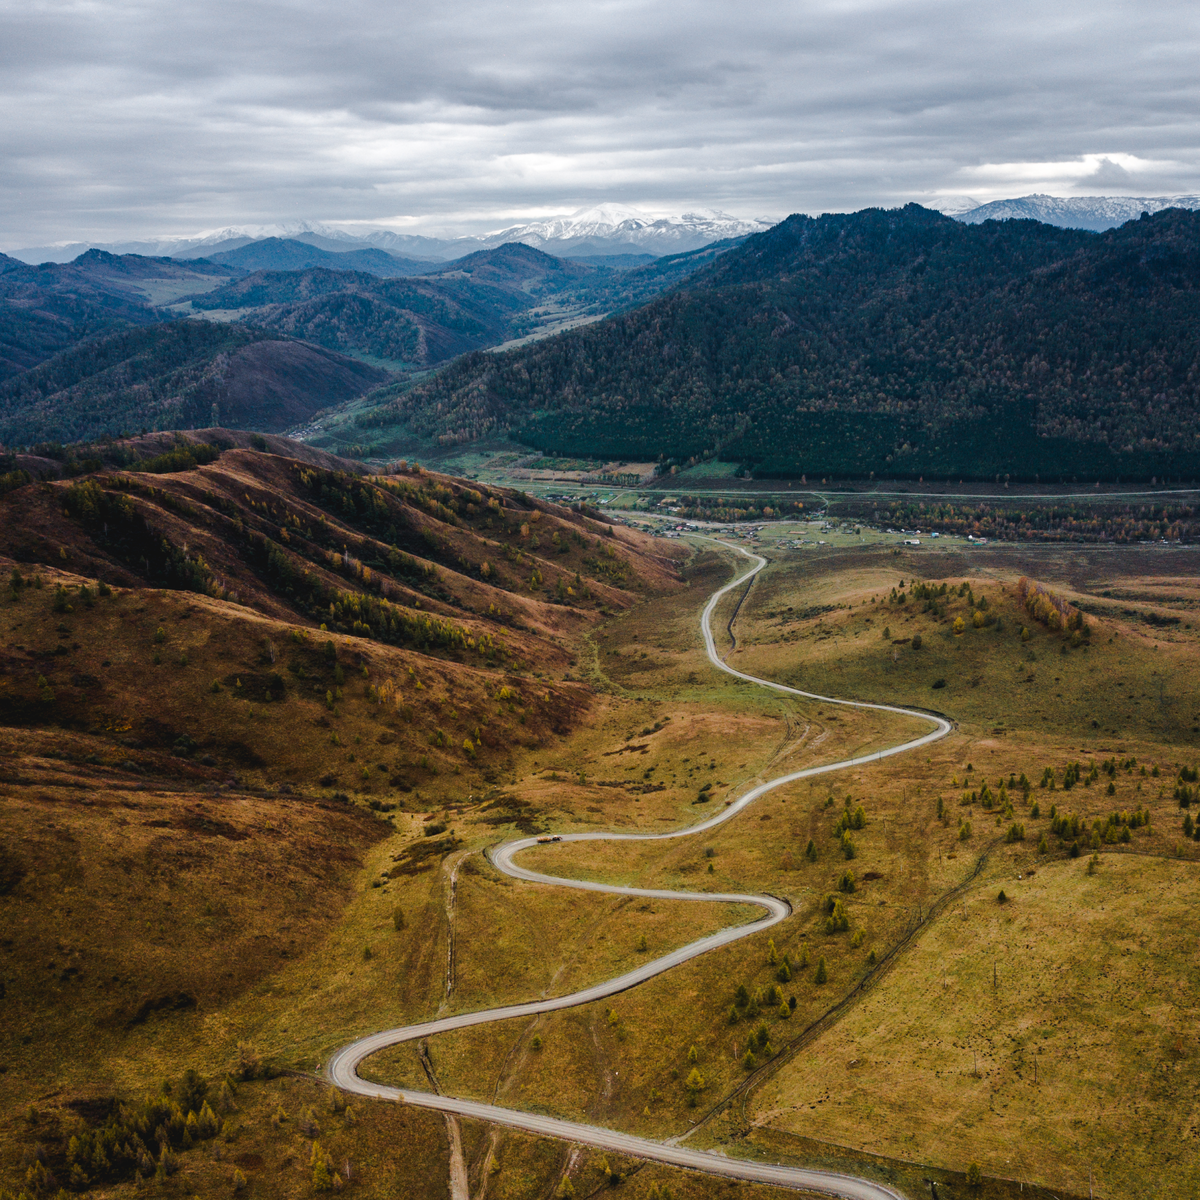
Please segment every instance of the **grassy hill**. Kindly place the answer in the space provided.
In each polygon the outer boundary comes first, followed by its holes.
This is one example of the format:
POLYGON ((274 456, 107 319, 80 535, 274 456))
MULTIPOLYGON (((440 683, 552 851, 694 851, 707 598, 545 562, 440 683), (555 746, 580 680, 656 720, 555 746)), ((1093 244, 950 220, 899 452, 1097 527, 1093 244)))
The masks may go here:
MULTIPOLYGON (((7 817, 0 832, 0 1188, 33 1196, 162 1194, 288 1200, 312 1194, 315 1162, 328 1154, 345 1188, 367 1197, 446 1195, 447 1125, 398 1105, 342 1102, 314 1073, 333 1048, 369 1029, 584 986, 745 914, 514 883, 491 868, 485 849, 516 832, 668 829, 694 822, 760 779, 882 747, 913 731, 903 717, 764 692, 716 672, 704 657, 696 620, 735 560, 708 541, 695 552, 512 492, 410 469, 375 477, 239 447, 174 472, 162 461, 27 485, 0 497, 0 799, 7 817)), ((1194 901, 1196 713, 1188 687, 1200 649, 1193 551, 1101 548, 853 546, 790 551, 783 532, 748 594, 730 594, 712 621, 733 665, 825 693, 944 708, 956 732, 924 751, 790 784, 702 837, 640 844, 557 844, 529 854, 537 868, 638 885, 781 895, 794 910, 784 923, 599 1004, 429 1040, 370 1060, 367 1074, 661 1137, 870 1175, 902 1192, 1009 1199, 1129 1194, 1153 1171, 1165 1197, 1195 1194, 1189 1136, 1196 973, 1185 930, 1194 901), (1058 629, 1021 600, 1022 575, 1088 612, 1086 629, 1058 629), (1164 615, 1152 626, 1127 614, 1135 597, 1164 615), (829 899, 841 903, 847 928, 827 924, 829 899)), ((527 1198, 606 1191, 702 1200, 713 1181, 462 1123, 471 1191, 527 1198)))
POLYGON ((504 355, 470 357, 394 400, 387 414, 423 434, 477 438, 508 431, 549 452, 635 458, 718 455, 775 475, 1103 478, 1195 475, 1200 349, 1193 314, 1200 277, 1200 215, 1174 209, 1099 235, 1019 221, 969 226, 913 206, 812 219, 797 215, 729 251, 669 293, 634 311, 504 355))
MULTIPOLYGON (((173 1104, 198 1085, 225 1124, 221 1137, 176 1138, 164 1187, 228 1188, 235 1168, 269 1189, 282 1112, 329 1104, 313 1084, 274 1076, 238 1006, 258 1006, 295 964, 325 960, 331 999, 342 953, 329 942, 350 930, 359 964, 363 902, 376 923, 389 879, 425 879, 462 840, 432 817, 442 806, 485 799, 499 822, 537 826, 505 786, 520 765, 586 722, 596 694, 570 676, 579 632, 646 593, 679 588, 671 550, 581 513, 414 470, 376 479, 252 450, 227 450, 199 467, 176 449, 178 471, 163 462, 18 487, 0 499, 0 553, 6 584, 0 611, 0 800, 0 921, 6 929, 0 971, 0 1186, 39 1195, 49 1180, 76 1191, 137 1186, 137 1151, 79 1155, 70 1138, 98 1136, 123 1104, 174 1079, 173 1104), (200 1065, 206 1083, 179 1082, 187 1065, 200 1065)), ((399 1179, 405 1194, 424 1195, 444 1143, 440 1122, 381 1112, 354 1120, 341 1109, 317 1119, 327 1143, 344 1147, 374 1195, 399 1179)), ((406 967, 415 986, 438 967, 418 939, 406 967)))

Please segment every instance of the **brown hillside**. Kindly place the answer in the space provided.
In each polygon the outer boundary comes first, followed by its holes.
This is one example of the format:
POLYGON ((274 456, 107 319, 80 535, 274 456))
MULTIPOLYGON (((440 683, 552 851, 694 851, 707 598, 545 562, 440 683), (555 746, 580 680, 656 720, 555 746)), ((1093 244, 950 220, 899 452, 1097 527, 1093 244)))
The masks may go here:
POLYGON ((435 814, 481 804, 540 828, 504 790, 528 754, 556 746, 595 706, 591 688, 569 677, 578 638, 605 611, 628 607, 638 594, 681 586, 662 545, 584 514, 416 470, 376 479, 252 450, 232 449, 205 466, 172 474, 109 471, 20 487, 0 500, 0 912, 0 991, 5 1049, 0 1057, 0 1114, 24 1107, 61 1070, 94 1090, 133 1087, 171 1047, 180 1020, 207 1020, 331 936, 383 837, 398 847, 385 873, 403 878, 438 863, 462 842, 435 814), (63 1047, 62 1068, 45 1047, 63 1047))
POLYGON ((497 749, 567 730, 588 706, 588 689, 570 682, 534 684, 512 672, 569 673, 575 640, 603 609, 627 607, 637 590, 676 587, 674 572, 651 539, 568 510, 414 471, 371 481, 255 451, 233 450, 206 466, 169 475, 105 472, 72 481, 33 483, 0 499, 0 549, 14 564, 11 619, 0 678, 0 720, 25 727, 51 724, 101 736, 109 729, 151 748, 172 750, 181 738, 223 770, 252 768, 299 785, 350 787, 352 774, 330 764, 329 746, 369 738, 398 746, 386 768, 395 788, 409 789, 447 766, 494 773, 497 749), (297 737, 297 724, 324 732, 297 737))
POLYGON ((387 372, 316 345, 293 341, 261 341, 243 347, 219 363, 208 384, 211 400, 224 423, 237 427, 280 431, 308 421, 316 412, 359 395, 387 380, 387 372))

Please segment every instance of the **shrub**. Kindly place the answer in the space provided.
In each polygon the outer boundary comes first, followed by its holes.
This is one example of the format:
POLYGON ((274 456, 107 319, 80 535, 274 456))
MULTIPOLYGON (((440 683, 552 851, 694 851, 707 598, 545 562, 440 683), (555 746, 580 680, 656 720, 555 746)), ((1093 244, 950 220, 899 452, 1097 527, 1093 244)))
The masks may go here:
POLYGON ((1001 905, 1008 903, 1008 898, 1004 890, 1001 889, 997 897, 997 902, 1001 905))

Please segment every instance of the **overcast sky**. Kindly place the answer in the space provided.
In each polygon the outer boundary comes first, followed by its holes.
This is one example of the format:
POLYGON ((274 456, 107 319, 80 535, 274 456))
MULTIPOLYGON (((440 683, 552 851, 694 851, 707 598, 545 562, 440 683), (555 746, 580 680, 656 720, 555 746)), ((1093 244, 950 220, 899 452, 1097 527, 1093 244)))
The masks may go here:
POLYGON ((984 200, 1032 193, 1161 195, 1200 191, 1200 5, 1193 0, 1012 2, 637 0, 458 0, 454 2, 183 0, 0 0, 0 246, 192 232, 232 224, 295 219, 372 222, 411 232, 477 231, 610 199, 662 212, 700 206, 770 218, 965 195, 984 200))

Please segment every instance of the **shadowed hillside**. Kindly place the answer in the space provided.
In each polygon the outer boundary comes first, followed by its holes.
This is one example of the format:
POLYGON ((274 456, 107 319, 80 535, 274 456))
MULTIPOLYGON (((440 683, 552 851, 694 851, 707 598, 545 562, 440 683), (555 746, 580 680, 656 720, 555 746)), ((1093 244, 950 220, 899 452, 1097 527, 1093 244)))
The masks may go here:
POLYGON ((399 397, 379 415, 422 434, 464 441, 511 432, 548 452, 641 459, 719 454, 763 473, 967 477, 1117 478, 1195 475, 1200 348, 1194 314, 1200 277, 1200 215, 1172 209, 1099 235, 1016 221, 969 226, 914 206, 816 218, 796 216, 732 249, 678 288, 639 309, 504 355, 473 356, 399 397))
POLYGON ((382 370, 318 347, 279 337, 252 327, 219 325, 197 321, 178 321, 128 329, 71 347, 33 369, 0 384, 0 441, 22 445, 48 440, 64 442, 115 436, 139 429, 193 428, 217 423, 277 432, 307 420, 317 411, 360 394, 388 378, 382 370))

